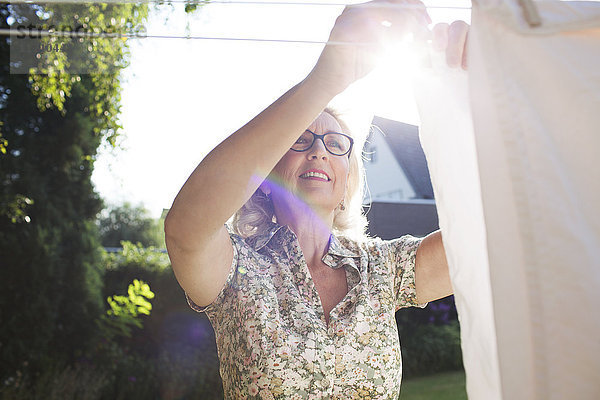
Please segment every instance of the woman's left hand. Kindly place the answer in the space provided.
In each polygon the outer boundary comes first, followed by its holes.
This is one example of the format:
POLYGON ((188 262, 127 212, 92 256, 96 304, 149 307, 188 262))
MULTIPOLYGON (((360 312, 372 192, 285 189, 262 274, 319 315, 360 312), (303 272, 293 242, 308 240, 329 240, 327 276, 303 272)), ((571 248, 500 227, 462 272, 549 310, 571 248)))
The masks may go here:
POLYGON ((432 44, 435 51, 446 52, 446 61, 449 67, 454 68, 462 67, 463 70, 467 70, 467 48, 468 34, 470 26, 465 21, 455 21, 451 24, 443 23, 436 24, 432 30, 433 36, 432 44))

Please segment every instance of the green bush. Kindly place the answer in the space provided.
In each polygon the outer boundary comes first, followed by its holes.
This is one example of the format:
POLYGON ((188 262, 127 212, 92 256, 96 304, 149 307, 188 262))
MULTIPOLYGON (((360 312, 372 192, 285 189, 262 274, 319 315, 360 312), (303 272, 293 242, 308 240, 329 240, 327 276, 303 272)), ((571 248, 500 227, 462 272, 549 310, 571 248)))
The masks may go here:
POLYGON ((62 365, 57 365, 45 371, 35 379, 19 374, 8 385, 6 381, 0 388, 0 400, 35 400, 39 399, 50 400, 96 400, 101 398, 102 391, 107 382, 107 378, 104 373, 92 368, 86 367, 65 367, 62 365))
POLYGON ((427 375, 443 371, 463 369, 460 339, 460 331, 458 321, 454 321, 445 325, 425 324, 415 327, 410 334, 400 335, 403 364, 403 377, 409 377, 427 375))
POLYGON ((148 282, 155 296, 152 300, 152 311, 150 315, 142 316, 143 328, 135 330, 130 337, 119 336, 117 343, 103 342, 102 352, 111 354, 108 346, 118 346, 111 351, 120 351, 125 360, 117 358, 111 370, 111 375, 120 377, 111 380, 104 398, 113 400, 126 393, 128 399, 149 399, 153 398, 168 399, 190 398, 223 399, 222 385, 219 375, 214 333, 206 316, 192 311, 186 304, 183 292, 175 278, 167 255, 152 247, 146 249, 140 244, 133 244, 124 240, 121 253, 104 253, 104 296, 121 292, 125 286, 135 278, 148 282))
POLYGON ((138 317, 141 315, 150 315, 152 304, 145 299, 152 299, 155 295, 150 289, 149 285, 142 281, 134 279, 128 288, 128 296, 124 296, 114 295, 107 298, 110 308, 97 322, 103 337, 109 340, 119 336, 127 337, 131 337, 133 327, 142 328, 143 324, 138 317))
POLYGON ((403 364, 403 376, 408 377, 427 375, 441 371, 462 370, 462 356, 460 344, 460 329, 453 295, 445 298, 431 302, 424 309, 412 307, 399 310, 396 314, 396 318, 401 344, 403 364))

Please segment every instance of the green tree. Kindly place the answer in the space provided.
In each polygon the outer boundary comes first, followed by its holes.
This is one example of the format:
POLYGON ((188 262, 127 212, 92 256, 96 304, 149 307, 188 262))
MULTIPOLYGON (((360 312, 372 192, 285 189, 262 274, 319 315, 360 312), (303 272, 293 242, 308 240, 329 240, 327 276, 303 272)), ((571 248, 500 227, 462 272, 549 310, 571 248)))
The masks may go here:
POLYGON ((164 248, 164 231, 158 220, 151 217, 150 212, 142 206, 133 206, 128 201, 123 204, 106 210, 105 214, 98 219, 98 223, 102 245, 106 247, 121 247, 121 241, 129 241, 135 243, 140 243, 146 247, 154 246, 164 248))
MULTIPOLYGON (((62 55, 49 67, 43 66, 34 74, 10 74, 11 47, 17 44, 15 37, 1 36, 0 41, 0 118, 2 131, 0 157, 0 257, 2 265, 0 283, 0 381, 27 365, 32 374, 51 363, 72 361, 80 356, 96 337, 95 320, 103 311, 100 244, 95 219, 103 204, 90 181, 97 149, 103 139, 113 143, 121 130, 117 120, 120 107, 120 70, 126 66, 127 44, 122 40, 96 39, 83 61, 90 74, 68 74, 69 59, 62 55)), ((105 30, 116 24, 124 31, 139 29, 147 13, 147 4, 56 4, 45 8, 31 4, 4 4, 0 6, 0 27, 6 29, 17 24, 43 27, 49 24, 75 26, 74 20, 82 20, 91 29, 105 30)))

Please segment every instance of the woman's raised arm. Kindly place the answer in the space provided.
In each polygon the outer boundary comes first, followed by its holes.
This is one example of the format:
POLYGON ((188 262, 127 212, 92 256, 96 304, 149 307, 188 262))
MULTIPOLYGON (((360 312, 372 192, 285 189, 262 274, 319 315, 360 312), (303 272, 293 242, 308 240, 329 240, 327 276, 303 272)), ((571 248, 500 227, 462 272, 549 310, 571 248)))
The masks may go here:
POLYGON ((317 82, 308 77, 220 144, 203 159, 180 190, 165 220, 166 242, 173 269, 180 284, 198 305, 209 304, 218 294, 227 276, 233 255, 229 235, 223 225, 250 197, 270 171, 297 138, 334 96, 320 88, 317 82))
POLYGON ((222 289, 231 266, 233 251, 229 236, 224 226, 225 222, 245 203, 272 169, 300 135, 313 121, 332 99, 349 85, 367 74, 374 68, 378 53, 383 49, 383 42, 392 36, 419 28, 423 30, 430 21, 423 7, 389 8, 389 4, 405 4, 404 0, 388 1, 376 0, 362 5, 348 6, 337 19, 328 41, 347 44, 327 44, 310 75, 220 144, 203 159, 178 193, 165 221, 166 242, 173 269, 181 286, 198 305, 209 305, 222 289), (390 22, 392 27, 382 25, 383 20, 390 22))

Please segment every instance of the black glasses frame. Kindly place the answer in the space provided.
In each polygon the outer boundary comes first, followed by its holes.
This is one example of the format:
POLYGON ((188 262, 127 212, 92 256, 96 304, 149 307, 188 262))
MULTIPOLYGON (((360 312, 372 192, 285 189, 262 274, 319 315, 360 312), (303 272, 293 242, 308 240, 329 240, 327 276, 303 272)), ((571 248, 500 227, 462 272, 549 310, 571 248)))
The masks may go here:
POLYGON ((338 156, 343 156, 347 154, 349 158, 350 156, 354 142, 353 138, 345 134, 337 132, 330 132, 320 135, 313 132, 308 129, 304 130, 310 132, 313 136, 313 140, 310 146, 303 150, 298 150, 291 148, 290 149, 297 152, 304 152, 310 150, 314 144, 317 139, 320 139, 323 143, 324 147, 326 151, 333 155, 338 156), (349 139, 350 145, 348 151, 342 154, 337 154, 330 151, 327 145, 324 140, 325 136, 330 134, 336 134, 341 135, 349 139))

